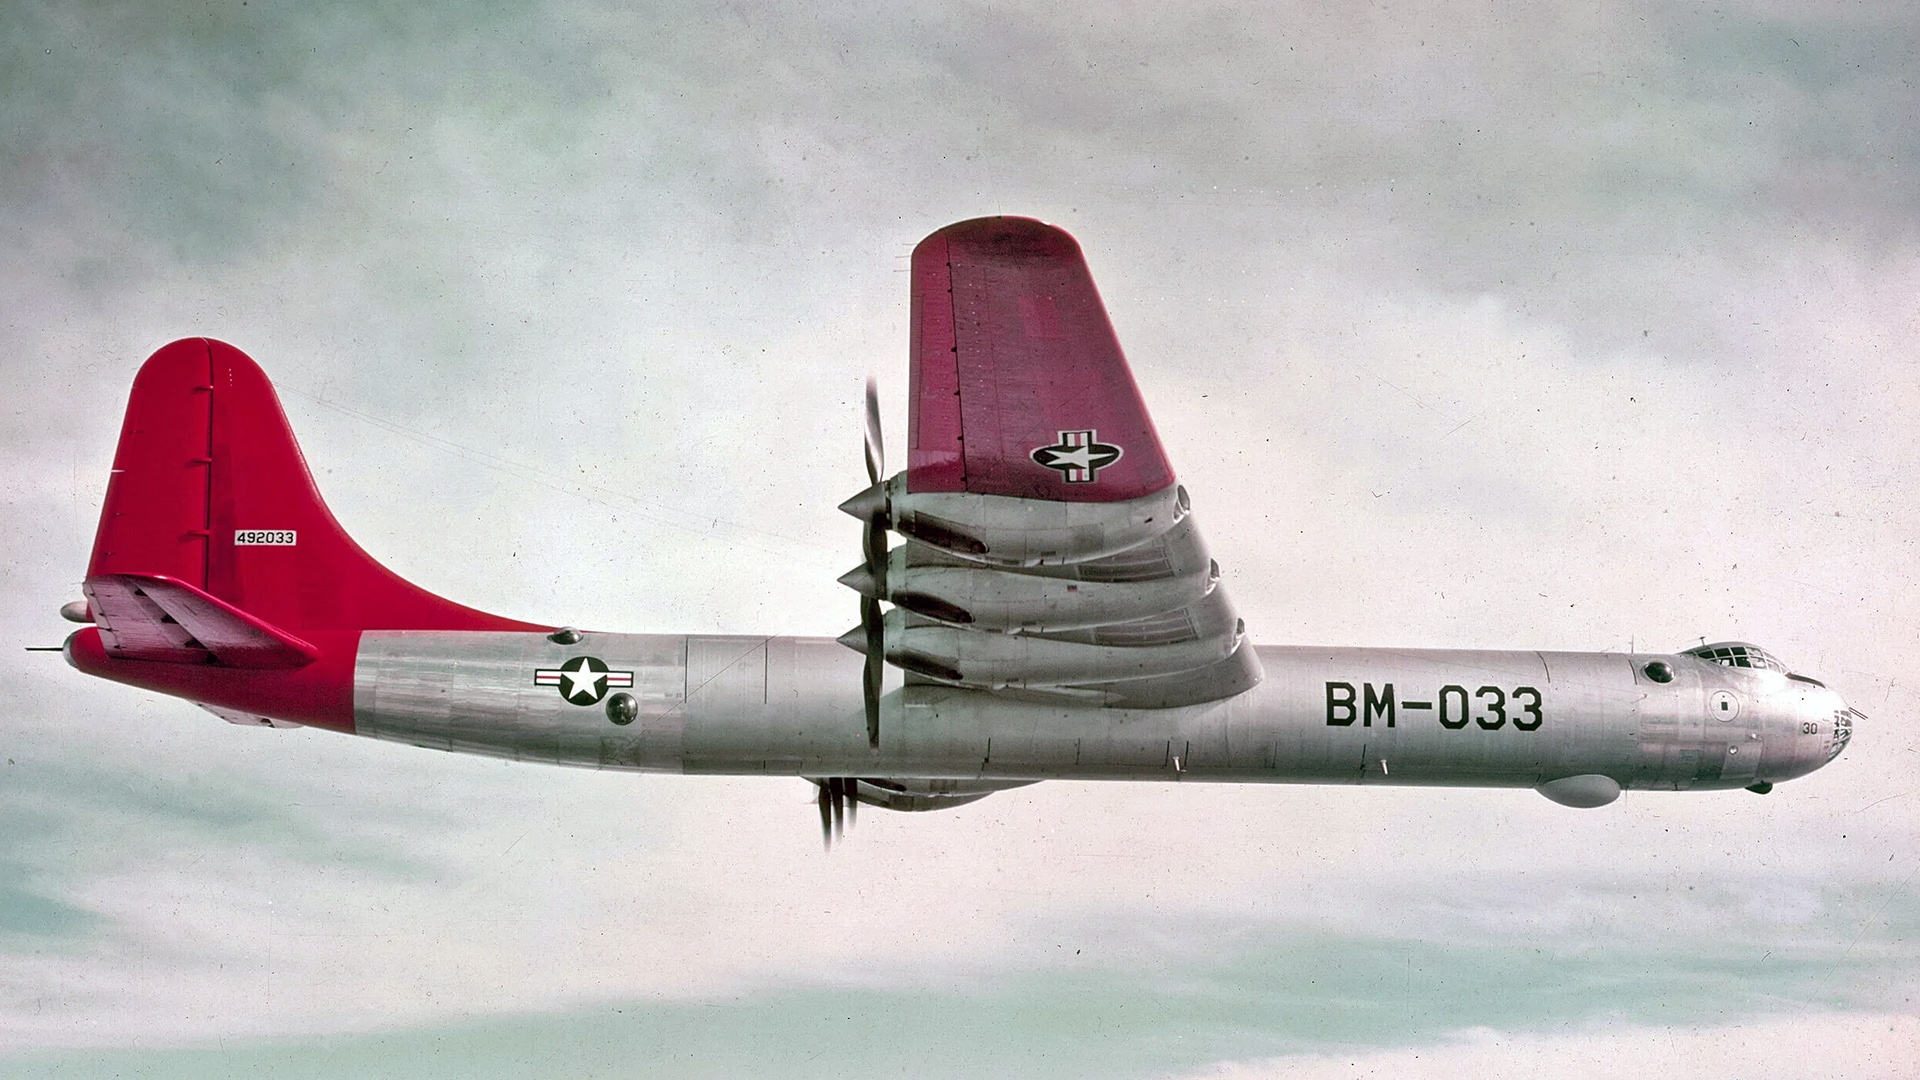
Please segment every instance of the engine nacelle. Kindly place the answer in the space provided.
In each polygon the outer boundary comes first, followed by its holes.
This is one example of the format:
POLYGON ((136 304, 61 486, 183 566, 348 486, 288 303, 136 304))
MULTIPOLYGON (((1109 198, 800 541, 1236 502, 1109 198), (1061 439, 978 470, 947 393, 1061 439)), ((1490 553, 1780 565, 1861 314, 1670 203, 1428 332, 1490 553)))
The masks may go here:
MULTIPOLYGON (((1186 607, 1208 596, 1220 576, 1190 517, 1148 542, 1102 558, 1062 564, 1026 567, 989 565, 911 540, 889 554, 883 599, 928 618, 985 630, 1035 632, 1071 630, 1132 621, 1186 607)), ((856 569, 841 581, 870 596, 878 591, 865 569, 856 569)))
POLYGON ((865 521, 881 516, 895 532, 977 562, 1013 566, 1049 565, 1100 558, 1148 542, 1182 521, 1192 509, 1184 488, 1177 485, 1125 502, 1062 502, 963 492, 908 492, 905 472, 848 500, 840 509, 865 521))

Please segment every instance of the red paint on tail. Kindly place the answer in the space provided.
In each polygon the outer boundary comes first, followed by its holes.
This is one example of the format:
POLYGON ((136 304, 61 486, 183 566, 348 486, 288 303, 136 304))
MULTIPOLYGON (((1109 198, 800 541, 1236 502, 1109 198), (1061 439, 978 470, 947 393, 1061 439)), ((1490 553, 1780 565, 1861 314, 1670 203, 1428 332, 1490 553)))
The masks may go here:
MULTIPOLYGON (((210 339, 186 339, 164 346, 147 361, 135 379, 88 573, 89 579, 162 578, 190 587, 174 590, 189 601, 198 592, 237 612, 274 634, 311 643, 321 656, 297 671, 242 671, 221 662, 216 648, 200 663, 133 658, 143 651, 119 646, 111 627, 82 630, 67 653, 76 666, 90 673, 227 707, 352 730, 352 658, 361 630, 545 631, 547 627, 494 616, 444 599, 406 581, 375 561, 346 534, 322 501, 270 382, 256 364, 236 348, 210 339)), ((151 607, 155 618, 173 619, 162 604, 126 608, 132 615, 151 607)))

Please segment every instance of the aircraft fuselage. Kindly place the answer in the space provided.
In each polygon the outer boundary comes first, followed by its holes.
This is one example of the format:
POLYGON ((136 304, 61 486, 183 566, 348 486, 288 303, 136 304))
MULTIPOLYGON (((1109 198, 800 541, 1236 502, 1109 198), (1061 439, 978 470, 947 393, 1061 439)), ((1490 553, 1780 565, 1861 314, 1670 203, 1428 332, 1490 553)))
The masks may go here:
MULTIPOLYGON (((1225 700, 1175 708, 1123 709, 918 683, 888 688, 881 746, 870 751, 863 736, 860 657, 830 638, 587 634, 564 646, 539 633, 369 631, 361 635, 353 675, 352 729, 362 735, 426 747, 543 762, 633 771, 750 775, 901 777, 962 780, 1121 779, 1531 787, 1576 776, 1612 777, 1624 789, 1725 789, 1775 783, 1810 773, 1840 751, 1851 732, 1851 713, 1836 693, 1804 677, 1717 664, 1688 655, 1294 647, 1259 647, 1265 678, 1252 690, 1225 700), (1657 662, 1668 681, 1656 682, 1647 671, 1657 662)), ((159 664, 120 660, 83 648, 68 651, 83 670, 138 686, 159 664)))

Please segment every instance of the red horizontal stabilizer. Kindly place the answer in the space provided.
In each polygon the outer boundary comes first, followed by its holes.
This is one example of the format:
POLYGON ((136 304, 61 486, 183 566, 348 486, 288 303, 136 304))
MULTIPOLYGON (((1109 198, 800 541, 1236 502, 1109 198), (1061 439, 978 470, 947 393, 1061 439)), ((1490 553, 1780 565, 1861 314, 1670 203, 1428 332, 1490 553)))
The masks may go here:
POLYGON ((282 669, 304 667, 320 656, 312 645, 171 576, 118 574, 89 577, 83 586, 107 653, 117 659, 210 664, 241 669, 282 669))
POLYGON ((1163 490, 1175 480, 1076 241, 1062 230, 1030 219, 998 216, 957 223, 930 235, 914 250, 912 266, 909 492, 967 492, 1073 502, 1117 502, 1163 490))

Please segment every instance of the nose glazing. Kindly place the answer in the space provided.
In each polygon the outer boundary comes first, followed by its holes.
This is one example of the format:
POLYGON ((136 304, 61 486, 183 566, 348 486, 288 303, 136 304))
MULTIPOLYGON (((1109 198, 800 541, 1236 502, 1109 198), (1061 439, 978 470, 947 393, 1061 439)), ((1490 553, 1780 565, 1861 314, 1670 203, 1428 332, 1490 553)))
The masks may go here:
POLYGON ((1841 702, 1832 717, 1829 743, 1822 763, 1830 762, 1841 754, 1850 742, 1854 721, 1866 719, 1863 714, 1841 702))

